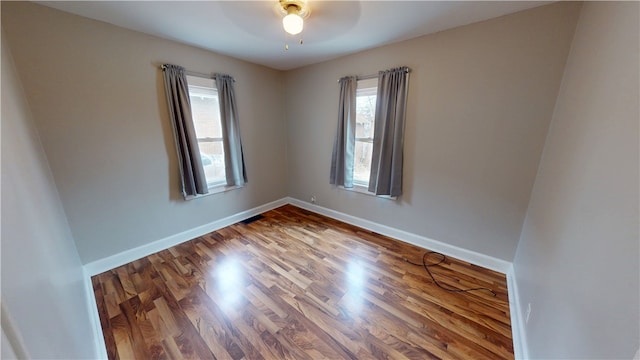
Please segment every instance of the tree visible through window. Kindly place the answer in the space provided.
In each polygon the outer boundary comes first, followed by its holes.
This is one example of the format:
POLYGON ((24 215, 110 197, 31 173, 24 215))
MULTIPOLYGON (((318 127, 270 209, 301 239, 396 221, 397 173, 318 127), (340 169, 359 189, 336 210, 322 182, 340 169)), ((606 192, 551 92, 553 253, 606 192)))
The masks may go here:
POLYGON ((354 185, 368 186, 370 175, 373 144, 375 110, 376 106, 377 78, 372 79, 360 80, 358 82, 356 97, 356 122, 355 141, 354 164, 354 185))
POLYGON ((213 79, 204 78, 187 75, 187 79, 193 120, 198 144, 208 186, 210 188, 226 184, 223 143, 223 139, 218 94, 215 83, 213 79))

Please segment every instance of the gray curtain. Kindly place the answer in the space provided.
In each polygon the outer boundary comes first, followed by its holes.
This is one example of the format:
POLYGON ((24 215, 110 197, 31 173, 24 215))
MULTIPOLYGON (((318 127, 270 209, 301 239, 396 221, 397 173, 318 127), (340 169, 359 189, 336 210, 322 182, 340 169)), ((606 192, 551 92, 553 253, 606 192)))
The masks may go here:
POLYGON ((188 199, 199 194, 208 194, 208 188, 200 153, 192 117, 188 87, 184 68, 175 65, 165 64, 163 67, 166 94, 169 111, 173 126, 182 184, 182 192, 184 197, 188 199))
POLYGON ((223 146, 225 158, 225 169, 227 186, 243 186, 247 181, 246 172, 239 126, 237 106, 233 84, 234 80, 231 76, 220 74, 216 74, 216 85, 218 93, 223 136, 223 146))
POLYGON ((378 195, 387 195, 395 197, 401 195, 402 189, 403 147, 403 137, 405 121, 409 67, 400 67, 379 72, 373 145, 370 180, 368 190, 378 195))
POLYGON ((344 77, 339 80, 340 88, 338 116, 338 124, 336 136, 334 142, 331 167, 330 176, 330 184, 347 188, 353 188, 353 172, 355 145, 356 111, 356 97, 357 81, 355 76, 344 77))

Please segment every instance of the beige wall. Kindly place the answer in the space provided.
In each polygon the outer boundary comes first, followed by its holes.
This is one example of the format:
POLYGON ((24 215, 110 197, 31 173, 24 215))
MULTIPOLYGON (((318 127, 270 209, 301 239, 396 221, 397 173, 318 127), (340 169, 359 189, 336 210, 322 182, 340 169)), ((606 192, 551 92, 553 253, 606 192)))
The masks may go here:
POLYGON ((11 359, 11 349, 22 358, 49 359, 95 358, 96 354, 94 334, 89 320, 89 305, 85 291, 83 270, 58 193, 33 121, 33 117, 16 72, 11 54, 2 31, 1 71, 2 86, 1 191, 1 257, 0 261, 2 318, 2 359, 11 359), (7 340, 11 343, 10 349, 7 340))
POLYGON ((575 3, 558 3, 371 50, 285 73, 288 131, 289 175, 289 195, 304 201, 315 195, 319 205, 495 257, 511 261, 516 248, 578 14, 579 5, 575 3), (338 92, 337 79, 346 75, 365 75, 404 64, 411 68, 405 142, 404 194, 397 202, 332 188, 329 184, 330 159, 336 126, 338 92))
POLYGON ((582 9, 557 102, 514 263, 521 307, 525 312, 530 302, 532 311, 525 330, 531 358, 570 358, 631 359, 640 345, 640 268, 639 193, 640 49, 640 4, 636 2, 587 2, 582 9))
POLYGON ((72 15, 28 2, 2 2, 2 19, 42 140, 81 258, 85 263, 143 245, 286 196, 286 126, 284 121, 282 73, 203 50, 116 27, 108 24, 72 15), (180 65, 190 70, 206 73, 219 72, 234 75, 249 183, 242 189, 185 202, 180 193, 178 166, 159 65, 166 62, 180 65))

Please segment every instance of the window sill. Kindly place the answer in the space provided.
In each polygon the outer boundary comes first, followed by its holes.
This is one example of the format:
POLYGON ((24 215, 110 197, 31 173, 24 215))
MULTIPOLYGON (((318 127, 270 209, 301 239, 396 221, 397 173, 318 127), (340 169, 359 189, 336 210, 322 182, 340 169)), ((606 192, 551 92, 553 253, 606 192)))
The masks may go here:
POLYGON ((189 196, 185 197, 185 200, 191 200, 209 196, 237 189, 244 187, 244 185, 236 185, 232 186, 220 185, 216 185, 218 186, 213 186, 208 189, 209 192, 206 194, 197 194, 199 195, 189 196))
POLYGON ((368 187, 362 185, 354 184, 352 188, 346 188, 343 186, 339 186, 339 188, 343 190, 348 191, 359 193, 378 198, 393 200, 397 200, 397 197, 394 197, 386 195, 377 195, 373 193, 368 191, 368 187))

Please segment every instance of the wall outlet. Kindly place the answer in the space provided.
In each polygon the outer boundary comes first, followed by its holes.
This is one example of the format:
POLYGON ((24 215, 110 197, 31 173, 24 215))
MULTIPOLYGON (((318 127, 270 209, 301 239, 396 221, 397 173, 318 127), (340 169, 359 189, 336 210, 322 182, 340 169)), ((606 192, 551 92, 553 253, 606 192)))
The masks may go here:
POLYGON ((528 322, 530 318, 530 315, 532 310, 531 303, 528 303, 525 318, 525 323, 529 323, 528 322))
POLYGON ((312 201, 310 202, 315 204, 316 202, 316 196, 314 195, 312 195, 310 200, 312 201))

